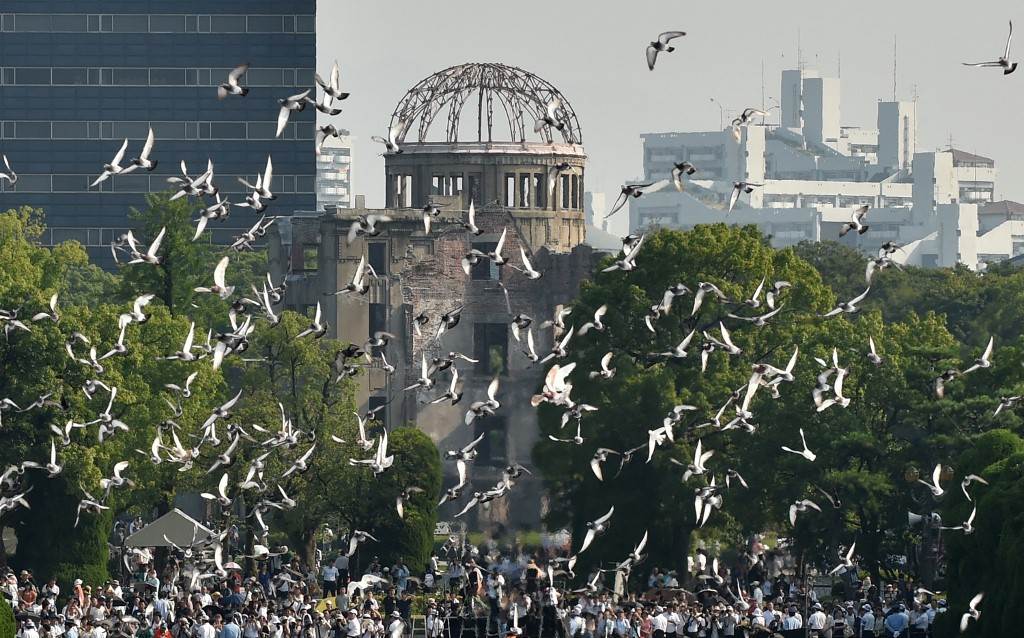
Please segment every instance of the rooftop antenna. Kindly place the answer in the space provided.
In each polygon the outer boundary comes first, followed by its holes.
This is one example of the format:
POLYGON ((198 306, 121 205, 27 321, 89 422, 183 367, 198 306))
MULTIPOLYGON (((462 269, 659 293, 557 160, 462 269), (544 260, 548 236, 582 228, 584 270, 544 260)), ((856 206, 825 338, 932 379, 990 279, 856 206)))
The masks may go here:
POLYGON ((894 33, 893 48, 893 102, 897 102, 897 37, 894 33))
POLYGON ((798 27, 797 40, 797 66, 798 70, 802 73, 804 69, 803 62, 801 43, 801 35, 800 30, 798 27))
POLYGON ((765 109, 765 81, 764 64, 764 60, 762 56, 761 65, 761 110, 764 111, 765 109))

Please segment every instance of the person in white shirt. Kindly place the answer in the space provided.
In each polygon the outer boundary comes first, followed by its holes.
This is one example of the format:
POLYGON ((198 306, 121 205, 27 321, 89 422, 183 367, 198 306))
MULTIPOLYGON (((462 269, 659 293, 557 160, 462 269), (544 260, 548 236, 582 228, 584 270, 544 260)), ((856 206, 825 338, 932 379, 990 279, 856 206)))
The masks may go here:
POLYGON ((812 611, 807 620, 807 627, 811 637, 820 637, 824 631, 828 626, 827 617, 821 604, 816 602, 813 606, 812 611))
POLYGON ((764 597, 764 593, 760 586, 759 581, 754 581, 752 584, 753 589, 752 596, 755 600, 757 605, 760 606, 763 604, 764 597))
POLYGON ((34 623, 30 618, 23 623, 20 631, 18 634, 18 638, 40 638, 39 633, 34 623))
POLYGON ((765 618, 764 611, 756 604, 750 611, 750 621, 751 627, 763 627, 767 628, 767 619, 765 618))
POLYGON ((216 638, 216 629, 211 625, 209 617, 205 617, 201 623, 197 623, 193 628, 192 633, 193 638, 216 638))
POLYGON ((585 622, 581 616, 582 611, 581 607, 577 606, 572 609, 568 623, 568 638, 581 638, 584 634, 585 626, 585 622))
POLYGON ((398 610, 391 613, 391 620, 387 627, 387 638, 402 638, 404 631, 405 625, 398 610))
POLYGON ((668 623, 665 611, 662 607, 658 606, 655 609, 655 614, 652 620, 652 626, 653 638, 665 638, 668 623))
POLYGON ((915 602, 914 609, 910 615, 910 631, 912 636, 919 637, 925 636, 929 627, 931 618, 930 613, 930 605, 925 605, 915 602))
POLYGON ((707 621, 703 614, 695 613, 691 613, 688 618, 685 628, 685 636, 699 636, 705 633, 707 626, 707 621))
POLYGON ((667 637, 669 638, 678 633, 682 620, 674 605, 670 604, 665 612, 666 624, 665 632, 667 637))
POLYGON ((862 614, 860 618, 860 629, 859 638, 874 638, 875 634, 875 619, 872 608, 869 604, 862 605, 862 614))
POLYGON ((739 622, 739 616, 731 605, 726 608, 724 613, 719 617, 721 628, 721 635, 726 638, 730 638, 734 636, 736 627, 739 622))
POLYGON ((322 568, 323 584, 323 596, 336 596, 338 591, 338 581, 339 569, 333 564, 327 564, 322 568))
POLYGON ((357 638, 362 632, 361 626, 354 610, 349 610, 346 615, 347 619, 346 624, 346 638, 357 638))
POLYGON ((342 586, 346 584, 349 578, 349 559, 347 555, 343 554, 339 554, 335 561, 334 565, 338 570, 337 582, 342 586))
POLYGON ((436 604, 431 599, 426 616, 425 625, 426 638, 440 638, 444 633, 444 620, 440 615, 436 604))
POLYGON ((802 628, 803 624, 797 615, 795 607, 790 607, 787 616, 783 618, 780 627, 781 631, 788 631, 802 628))
POLYGON ((763 615, 764 626, 767 628, 772 629, 773 624, 781 620, 780 616, 774 609, 773 602, 769 602, 764 606, 763 615))

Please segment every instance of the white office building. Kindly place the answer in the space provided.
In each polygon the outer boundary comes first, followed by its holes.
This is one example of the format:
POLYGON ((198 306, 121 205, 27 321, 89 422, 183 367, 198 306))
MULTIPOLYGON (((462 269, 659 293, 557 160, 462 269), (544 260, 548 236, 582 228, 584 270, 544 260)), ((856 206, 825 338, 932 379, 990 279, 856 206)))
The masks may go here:
POLYGON ((317 158, 316 188, 317 208, 320 212, 337 207, 348 208, 353 206, 351 191, 351 141, 348 130, 340 130, 340 137, 328 137, 325 141, 320 154, 317 158))
POLYGON ((947 266, 962 263, 973 268, 1024 253, 1024 205, 1013 202, 995 202, 996 167, 991 159, 952 148, 931 152, 918 152, 916 145, 917 102, 878 102, 876 129, 844 126, 840 118, 840 84, 838 78, 825 78, 810 70, 783 70, 778 123, 755 123, 735 131, 644 133, 644 181, 658 181, 640 198, 630 200, 630 232, 652 227, 689 228, 699 224, 722 222, 758 225, 776 246, 788 246, 804 241, 839 240, 839 231, 857 206, 868 205, 870 230, 864 235, 849 234, 840 241, 872 254, 887 240, 905 245, 905 253, 896 255, 910 265, 947 266), (680 194, 670 182, 673 163, 689 161, 699 169, 680 194), (731 213, 727 211, 734 181, 759 184, 751 194, 743 194, 731 213))

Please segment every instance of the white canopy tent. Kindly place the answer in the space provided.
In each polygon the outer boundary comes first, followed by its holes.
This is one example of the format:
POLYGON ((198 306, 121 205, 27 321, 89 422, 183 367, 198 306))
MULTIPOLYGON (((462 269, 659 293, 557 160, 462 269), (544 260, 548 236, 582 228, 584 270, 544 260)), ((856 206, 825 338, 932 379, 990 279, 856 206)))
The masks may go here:
POLYGON ((172 543, 180 547, 188 546, 195 542, 212 536, 213 532, 180 510, 174 509, 125 539, 125 545, 129 547, 170 547, 172 543))

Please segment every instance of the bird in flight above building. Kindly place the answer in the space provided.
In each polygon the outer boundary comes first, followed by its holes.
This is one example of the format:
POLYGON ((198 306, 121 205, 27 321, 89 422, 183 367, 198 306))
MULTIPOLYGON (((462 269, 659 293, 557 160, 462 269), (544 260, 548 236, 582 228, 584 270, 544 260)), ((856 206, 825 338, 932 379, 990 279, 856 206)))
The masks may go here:
POLYGON ((6 179, 12 187, 17 181, 18 177, 11 167, 7 157, 5 154, 1 156, 7 172, 0 171, 0 179, 6 179))
POLYGON ((610 212, 603 219, 608 219, 624 207, 630 197, 637 198, 643 196, 643 189, 653 186, 654 182, 639 184, 627 184, 622 186, 620 193, 610 212))
POLYGON ((998 58, 998 60, 985 62, 971 63, 962 63, 966 66, 979 67, 998 67, 1003 69, 1003 74, 1006 75, 1013 73, 1018 66, 1018 62, 1011 62, 1009 58, 1012 39, 1013 26, 1011 20, 1009 23, 1009 33, 1007 38, 1003 55, 998 58))
POLYGON ((371 140, 383 144, 387 153, 399 154, 403 152, 399 145, 399 141, 404 135, 409 123, 400 119, 399 121, 389 127, 388 135, 387 139, 380 136, 371 136, 371 140))
POLYGON ((218 86, 218 98, 223 99, 230 95, 244 96, 248 94, 250 88, 240 85, 239 81, 249 68, 249 64, 245 63, 236 67, 230 71, 226 82, 218 86))
POLYGON ((329 82, 325 82, 319 74, 315 74, 315 81, 320 86, 324 93, 332 98, 340 101, 346 99, 351 94, 340 91, 340 72, 338 63, 335 60, 330 75, 329 82))
POLYGON ((300 112, 304 110, 306 106, 308 96, 312 89, 308 89, 301 93, 289 96, 278 100, 281 107, 279 111, 277 122, 277 128, 275 137, 280 137, 288 122, 291 112, 300 112))
POLYGON ((730 198, 729 207, 728 209, 730 213, 739 199, 741 193, 752 193, 755 187, 763 186, 761 184, 757 184, 744 181, 733 182, 733 189, 730 198))
POLYGON ((863 221, 869 209, 868 205, 862 205, 853 211, 850 221, 843 224, 838 235, 842 237, 852 230, 856 230, 858 234, 863 234, 870 228, 863 221))
POLYGON ((662 32, 655 41, 650 42, 646 49, 646 57, 649 70, 653 70, 657 60, 658 54, 662 52, 669 53, 674 51, 676 47, 668 45, 670 41, 679 37, 685 36, 687 32, 679 31, 662 32))

